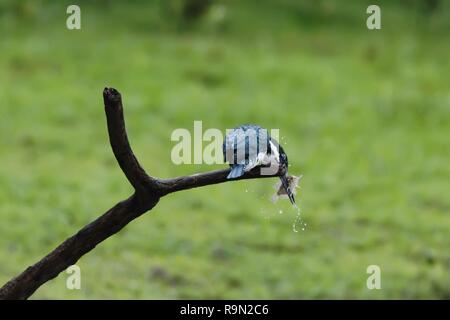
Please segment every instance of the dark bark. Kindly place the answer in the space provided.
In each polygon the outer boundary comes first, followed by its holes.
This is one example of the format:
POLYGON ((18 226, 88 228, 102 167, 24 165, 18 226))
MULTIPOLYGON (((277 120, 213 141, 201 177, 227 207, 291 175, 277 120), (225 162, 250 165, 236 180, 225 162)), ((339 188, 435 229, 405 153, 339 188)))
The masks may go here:
MULTIPOLYGON (((151 209, 156 205, 161 197, 173 192, 231 181, 226 179, 230 169, 214 171, 169 179, 157 179, 149 176, 141 166, 133 153, 128 140, 125 126, 121 96, 118 91, 112 88, 105 88, 103 93, 108 130, 111 147, 120 167, 135 190, 134 194, 127 199, 117 204, 98 218, 84 227, 71 237, 67 239, 51 252, 39 261, 26 269, 19 275, 8 282, 0 289, 0 299, 28 299, 41 285, 54 278, 61 272, 77 262, 81 257, 93 249, 104 240, 118 232, 130 222, 151 209)), ((281 168, 277 174, 272 176, 260 175, 258 167, 236 180, 271 177, 280 175, 284 173, 285 168, 281 168)))

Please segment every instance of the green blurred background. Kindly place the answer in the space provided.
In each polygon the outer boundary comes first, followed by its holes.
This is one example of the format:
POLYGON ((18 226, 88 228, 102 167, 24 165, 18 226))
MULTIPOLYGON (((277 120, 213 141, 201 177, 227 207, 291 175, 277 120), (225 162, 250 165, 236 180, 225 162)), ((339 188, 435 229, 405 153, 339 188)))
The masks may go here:
POLYGON ((203 128, 231 128, 246 122, 279 129, 291 164, 290 173, 303 176, 298 197, 306 230, 294 233, 292 227, 296 214, 287 201, 271 204, 274 179, 230 183, 177 193, 164 198, 155 208, 79 260, 82 276, 82 290, 67 290, 65 272, 39 289, 31 298, 83 299, 250 298, 260 299, 345 298, 450 298, 450 142, 450 0, 377 1, 381 8, 382 30, 368 31, 366 8, 373 1, 297 1, 293 0, 253 1, 224 0, 198 4, 196 0, 147 1, 75 1, 81 8, 81 30, 66 29, 66 7, 74 1, 0 1, 0 281, 1 285, 53 249, 56 245, 133 192, 110 151, 103 108, 102 89, 112 85, 123 94, 128 131, 135 153, 149 173, 158 177, 169 177, 220 168, 225 165, 174 165, 170 160, 172 130, 180 127, 192 129, 194 120, 203 120, 203 128), (366 289, 366 267, 373 264, 381 266, 381 290, 366 289))

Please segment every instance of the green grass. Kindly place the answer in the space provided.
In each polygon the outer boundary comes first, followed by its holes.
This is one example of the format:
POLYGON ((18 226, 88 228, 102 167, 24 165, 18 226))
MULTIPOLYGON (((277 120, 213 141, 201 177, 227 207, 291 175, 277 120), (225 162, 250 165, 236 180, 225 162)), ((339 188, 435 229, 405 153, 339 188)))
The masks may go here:
POLYGON ((2 5, 0 16, 0 251, 0 283, 4 283, 117 202, 133 192, 116 163, 109 146, 101 93, 105 86, 114 86, 123 94, 128 132, 135 152, 150 175, 169 177, 224 167, 201 165, 176 166, 170 161, 171 132, 178 127, 192 128, 194 120, 202 120, 204 128, 231 128, 242 123, 256 123, 269 128, 280 128, 291 164, 290 173, 303 175, 299 199, 307 229, 294 234, 291 227, 296 214, 286 201, 274 205, 269 201, 275 180, 230 183, 173 194, 163 199, 156 207, 77 262, 82 272, 82 290, 67 291, 64 273, 38 290, 32 298, 162 298, 369 298, 450 298, 450 173, 449 4, 431 14, 401 3, 382 2, 382 31, 369 31, 365 26, 367 1, 355 1, 342 5, 336 1, 283 1, 276 2, 226 1, 223 21, 206 17, 188 30, 178 30, 171 16, 161 12, 156 4, 79 1, 82 11, 82 31, 70 31, 65 28, 67 3, 24 1, 21 6, 2 5), (382 267, 382 290, 366 289, 366 267, 374 263, 382 267))

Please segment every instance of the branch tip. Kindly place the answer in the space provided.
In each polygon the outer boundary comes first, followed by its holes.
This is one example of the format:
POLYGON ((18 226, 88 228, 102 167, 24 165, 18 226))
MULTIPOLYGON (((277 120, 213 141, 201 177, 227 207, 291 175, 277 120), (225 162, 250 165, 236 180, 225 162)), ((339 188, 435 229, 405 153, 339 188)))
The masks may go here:
POLYGON ((105 104, 110 101, 111 102, 120 102, 121 100, 121 95, 115 88, 109 87, 105 87, 103 91, 103 95, 105 103, 105 104))

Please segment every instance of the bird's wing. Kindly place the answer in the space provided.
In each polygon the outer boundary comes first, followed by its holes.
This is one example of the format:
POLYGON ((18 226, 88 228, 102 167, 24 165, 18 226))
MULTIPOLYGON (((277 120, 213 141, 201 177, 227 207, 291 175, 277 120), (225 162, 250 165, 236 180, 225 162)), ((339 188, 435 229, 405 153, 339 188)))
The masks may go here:
POLYGON ((268 156, 269 147, 267 145, 269 138, 267 133, 260 130, 256 130, 258 131, 253 131, 247 134, 249 142, 249 151, 248 162, 245 167, 245 171, 249 171, 255 167, 261 165, 266 164, 266 159, 268 156))
POLYGON ((254 129, 248 129, 244 130, 240 128, 234 131, 226 137, 225 151, 226 153, 226 160, 231 163, 229 159, 236 159, 233 163, 238 164, 247 164, 247 168, 250 164, 250 166, 256 161, 258 149, 259 149, 258 144, 258 131, 254 129))

